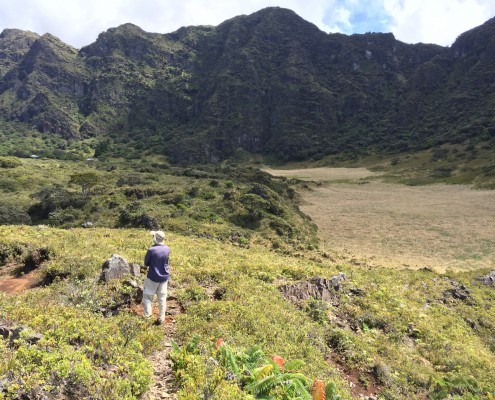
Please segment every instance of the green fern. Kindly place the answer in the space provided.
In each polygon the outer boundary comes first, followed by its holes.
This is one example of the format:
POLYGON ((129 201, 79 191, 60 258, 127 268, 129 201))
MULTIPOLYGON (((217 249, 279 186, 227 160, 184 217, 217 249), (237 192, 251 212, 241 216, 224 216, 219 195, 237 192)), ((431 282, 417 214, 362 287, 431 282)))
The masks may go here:
POLYGON ((331 382, 326 385, 325 390, 326 396, 326 400, 341 400, 341 398, 337 393, 337 387, 335 383, 331 382))
POLYGON ((257 367, 262 363, 263 363, 265 359, 265 355, 261 349, 257 346, 252 346, 246 350, 243 354, 241 353, 241 358, 242 362, 245 369, 250 370, 257 367))
POLYGON ((286 363, 285 368, 286 371, 288 372, 292 372, 300 370, 302 367, 306 365, 306 364, 303 360, 295 359, 286 363))
POLYGON ((274 389, 281 388, 291 393, 287 394, 301 396, 305 399, 311 400, 311 397, 306 389, 307 381, 306 377, 302 374, 298 373, 275 373, 264 378, 253 382, 245 387, 245 390, 256 396, 269 395, 274 389))
POLYGON ((224 344, 218 349, 218 359, 221 365, 229 371, 238 376, 241 371, 235 355, 232 349, 228 345, 224 344))
POLYGON ((257 368, 252 371, 252 375, 256 381, 257 380, 263 379, 270 375, 273 372, 274 368, 272 364, 268 364, 261 367, 257 368))
POLYGON ((312 396, 311 395, 308 391, 306 387, 300 379, 293 379, 287 389, 287 393, 291 395, 291 399, 312 400, 312 396), (297 396, 298 397, 293 397, 293 396, 297 396))

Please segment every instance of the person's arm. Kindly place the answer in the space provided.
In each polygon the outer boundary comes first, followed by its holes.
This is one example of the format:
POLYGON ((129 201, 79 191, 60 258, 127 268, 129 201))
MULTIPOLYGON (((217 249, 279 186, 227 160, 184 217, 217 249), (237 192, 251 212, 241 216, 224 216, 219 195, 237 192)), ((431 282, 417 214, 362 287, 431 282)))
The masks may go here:
POLYGON ((148 248, 148 250, 145 256, 144 260, 144 264, 145 266, 149 266, 150 265, 151 257, 151 252, 148 248))

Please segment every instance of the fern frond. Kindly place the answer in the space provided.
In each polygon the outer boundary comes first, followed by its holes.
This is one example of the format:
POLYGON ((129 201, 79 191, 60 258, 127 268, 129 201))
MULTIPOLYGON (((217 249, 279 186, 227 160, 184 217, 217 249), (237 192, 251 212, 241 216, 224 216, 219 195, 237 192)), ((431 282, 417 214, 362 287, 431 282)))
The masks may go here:
POLYGON ((181 350, 179 345, 172 339, 170 341, 171 345, 171 349, 173 353, 179 353, 181 350))
POLYGON ((326 398, 325 385, 323 381, 318 379, 315 379, 312 389, 312 400, 326 400, 326 398))
POLYGON ((273 372, 274 368, 272 364, 267 364, 267 365, 257 368, 254 370, 253 371, 253 375, 256 380, 259 380, 264 378, 268 376, 273 372))
POLYGON ((218 350, 219 355, 218 358, 221 365, 228 370, 238 376, 240 369, 233 351, 229 346, 224 344, 218 350))
POLYGON ((186 352, 192 354, 198 354, 199 352, 198 346, 200 339, 201 338, 197 335, 195 335, 187 344, 185 347, 186 352))
POLYGON ((246 386, 245 389, 250 393, 256 396, 263 395, 268 395, 273 389, 281 384, 286 379, 281 375, 270 375, 260 380, 258 380, 246 386))
POLYGON ((264 360, 265 356, 263 352, 259 346, 254 346, 245 351, 245 356, 244 360, 246 367, 246 368, 250 369, 257 366, 260 362, 264 360))
POLYGON ((293 396, 297 396, 298 399, 305 400, 312 400, 312 398, 306 387, 301 380, 297 379, 291 379, 290 388, 290 392, 291 392, 293 396))
POLYGON ((326 400, 340 400, 341 398, 337 393, 337 389, 335 383, 331 382, 327 384, 325 388, 326 400))
POLYGON ((285 366, 285 370, 289 372, 292 372, 300 370, 303 366, 307 365, 306 364, 303 360, 296 359, 289 361, 285 366))

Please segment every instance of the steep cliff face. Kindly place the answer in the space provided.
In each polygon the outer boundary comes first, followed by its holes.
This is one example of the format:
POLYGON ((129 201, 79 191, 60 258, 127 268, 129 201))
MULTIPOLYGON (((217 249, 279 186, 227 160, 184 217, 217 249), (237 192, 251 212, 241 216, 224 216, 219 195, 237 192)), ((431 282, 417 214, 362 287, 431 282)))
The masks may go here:
POLYGON ((5 29, 0 35, 0 79, 24 57, 29 50, 33 43, 39 36, 35 33, 13 29, 5 29))
POLYGON ((248 16, 239 16, 214 27, 187 27, 166 35, 148 33, 129 23, 102 33, 94 43, 77 51, 49 34, 41 36, 16 30, 6 30, 0 36, 0 114, 4 120, 19 120, 44 132, 51 132, 71 139, 109 135, 115 139, 150 144, 153 151, 167 154, 177 161, 215 161, 232 154, 236 149, 273 154, 287 159, 315 157, 325 154, 374 148, 397 151, 422 148, 449 141, 462 141, 479 134, 492 138, 495 125, 493 117, 495 70, 495 20, 461 35, 451 48, 422 44, 410 45, 397 41, 392 34, 373 33, 361 35, 326 34, 291 11, 279 8, 268 8, 248 16))
POLYGON ((14 119, 34 125, 39 131, 56 133, 68 138, 79 138, 79 129, 77 99, 84 95, 84 79, 86 75, 84 66, 80 62, 77 50, 69 46, 50 34, 46 34, 35 39, 16 65, 7 72, 2 79, 0 86, 0 111, 6 118, 14 119))

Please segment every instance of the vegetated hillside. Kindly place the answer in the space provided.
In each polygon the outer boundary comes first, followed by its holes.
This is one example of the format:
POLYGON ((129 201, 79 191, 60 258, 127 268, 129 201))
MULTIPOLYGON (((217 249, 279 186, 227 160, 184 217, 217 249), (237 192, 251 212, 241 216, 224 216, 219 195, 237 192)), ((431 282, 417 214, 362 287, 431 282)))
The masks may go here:
MULTIPOLYGON (((214 399, 253 399, 269 392, 274 399, 287 399, 303 389, 310 392, 315 377, 330 385, 333 394, 326 399, 348 399, 364 394, 375 394, 384 399, 436 399, 455 398, 492 399, 495 394, 494 302, 495 289, 478 280, 489 271, 441 275, 429 270, 395 270, 342 265, 313 252, 307 252, 296 257, 280 255, 260 246, 246 249, 216 240, 167 233, 167 241, 172 249, 172 288, 184 311, 177 321, 177 335, 173 338, 183 346, 172 354, 180 399, 202 399, 207 392, 214 399), (273 353, 285 359, 286 371, 267 361, 273 353), (215 350, 214 343, 221 337, 225 343, 215 350)), ((0 338, 0 392, 8 398, 64 397, 68 399, 103 398, 135 399, 143 396, 150 382, 152 370, 146 356, 156 347, 163 333, 128 310, 136 302, 129 278, 106 283, 97 283, 102 263, 116 252, 132 263, 141 263, 151 237, 146 229, 57 229, 44 226, 0 227, 0 272, 14 268, 20 274, 34 269, 44 285, 13 296, 0 293, 0 324, 4 332, 23 326, 23 334, 15 340, 0 338)), ((132 279, 142 282, 143 275, 132 279)))
POLYGON ((0 157, 0 224, 46 224, 62 228, 81 227, 85 222, 95 227, 139 227, 151 230, 160 228, 189 235, 214 238, 242 246, 248 246, 252 243, 264 243, 278 251, 294 252, 318 246, 316 226, 298 208, 298 195, 286 179, 276 179, 259 170, 226 163, 215 166, 175 167, 157 159, 129 161, 117 160, 76 162, 72 161, 19 159, 12 157, 0 157))
POLYGON ((45 134, 42 140, 60 153, 75 141, 94 138, 86 142, 98 153, 163 153, 180 162, 212 162, 229 156, 240 150, 276 156, 283 159, 304 159, 345 152, 361 154, 371 151, 401 152, 429 148, 445 143, 485 143, 493 148, 495 125, 492 111, 494 104, 494 19, 460 36, 451 48, 422 44, 410 45, 397 41, 392 34, 371 33, 359 35, 326 34, 291 11, 279 8, 268 8, 247 16, 235 17, 215 27, 186 27, 165 35, 148 33, 129 23, 102 33, 94 43, 79 50, 71 48, 49 34, 40 37, 28 32, 4 31, 0 37, 0 110, 5 154, 26 154, 38 147, 19 143, 19 137, 32 127, 45 134), (24 129, 11 124, 16 121, 23 122, 24 129))

